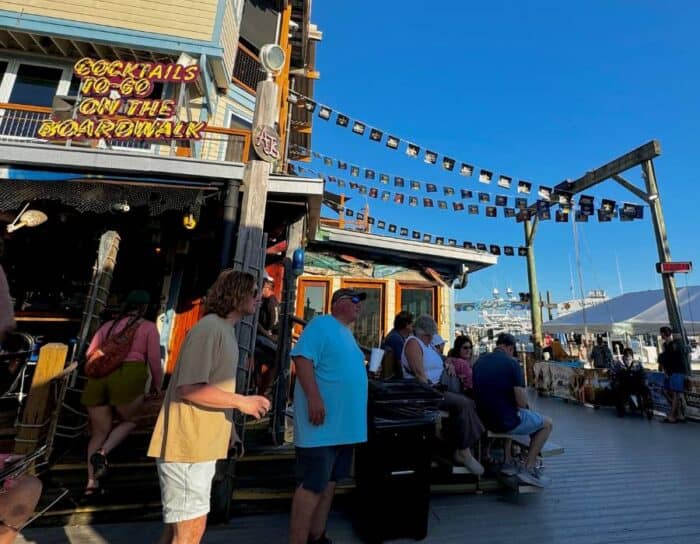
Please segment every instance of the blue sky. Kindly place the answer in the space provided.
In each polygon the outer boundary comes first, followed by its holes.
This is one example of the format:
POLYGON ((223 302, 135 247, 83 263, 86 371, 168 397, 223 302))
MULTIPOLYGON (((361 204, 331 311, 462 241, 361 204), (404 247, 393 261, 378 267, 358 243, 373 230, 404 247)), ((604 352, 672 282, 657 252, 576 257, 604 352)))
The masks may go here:
MULTIPOLYGON (((315 2, 312 18, 324 35, 317 51, 316 68, 322 73, 315 90, 317 100, 351 117, 413 141, 422 146, 481 168, 547 186, 574 178, 655 138, 662 143, 662 155, 654 161, 673 260, 690 260, 700 267, 696 228, 699 205, 697 159, 700 136, 700 47, 696 39, 700 2, 680 1, 669 4, 654 1, 522 2, 389 2, 356 0, 352 2, 315 2)), ((584 289, 605 288, 610 295, 620 294, 617 260, 624 292, 661 287, 654 267, 658 259, 649 213, 640 221, 578 224, 584 289)), ((499 190, 493 181, 489 186, 405 156, 403 145, 397 152, 335 125, 335 114, 328 123, 315 117, 312 149, 362 167, 430 183, 506 195, 511 202, 516 190, 499 190)), ((516 246, 523 244, 523 225, 500 216, 494 219, 448 210, 417 208, 369 199, 371 215, 402 226, 452 239, 516 246)), ((555 300, 570 299, 571 266, 576 277, 572 223, 540 222, 535 244, 539 290, 550 290, 555 300)), ((501 256, 497 266, 471 275, 469 286, 455 295, 458 302, 489 297, 493 288, 527 291, 525 259, 501 256)), ((637 203, 641 202, 611 179, 587 193, 602 198, 637 203)), ((317 160, 310 167, 351 181, 349 173, 327 167, 317 160)), ((350 207, 361 208, 366 198, 346 188, 350 207)), ((698 284, 698 273, 676 276, 677 285, 698 284)), ((639 167, 624 174, 628 180, 642 187, 639 167)), ((369 187, 383 186, 359 179, 369 187)))

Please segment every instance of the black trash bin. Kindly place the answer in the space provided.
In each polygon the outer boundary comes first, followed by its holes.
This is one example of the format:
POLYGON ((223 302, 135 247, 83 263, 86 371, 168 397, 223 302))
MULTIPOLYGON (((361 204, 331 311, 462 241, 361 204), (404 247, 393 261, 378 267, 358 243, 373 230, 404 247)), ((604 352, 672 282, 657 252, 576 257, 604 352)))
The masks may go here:
POLYGON ((358 532, 365 542, 382 542, 388 539, 407 537, 421 540, 426 537, 429 513, 431 455, 435 436, 435 424, 438 413, 437 405, 443 397, 432 388, 411 380, 386 382, 370 382, 370 390, 368 412, 368 442, 357 449, 356 460, 356 484, 357 488, 356 525, 358 532))

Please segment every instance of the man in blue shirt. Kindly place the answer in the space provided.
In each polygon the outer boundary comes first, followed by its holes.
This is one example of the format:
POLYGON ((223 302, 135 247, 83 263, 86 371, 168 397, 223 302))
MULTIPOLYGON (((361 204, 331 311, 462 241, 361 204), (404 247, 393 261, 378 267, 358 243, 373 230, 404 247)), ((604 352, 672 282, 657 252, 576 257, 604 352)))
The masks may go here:
POLYGON ((529 435, 531 440, 527 457, 522 466, 511 466, 506 463, 501 472, 511 475, 517 475, 520 480, 529 484, 543 487, 548 483, 537 466, 537 459, 552 430, 552 420, 528 409, 528 401, 522 369, 515 356, 515 340, 512 335, 503 333, 496 339, 496 348, 493 352, 482 355, 477 361, 473 369, 473 389, 479 415, 486 428, 494 432, 515 435, 529 435))
POLYGON ((358 318, 366 293, 344 288, 334 292, 331 303, 331 315, 316 316, 306 327, 291 353, 295 365, 297 378, 294 395, 294 423, 297 465, 296 469, 297 485, 292 504, 290 527, 290 540, 291 544, 329 543, 325 529, 337 481, 348 476, 352 461, 353 445, 367 440, 367 377, 363 355, 349 327, 358 318))
POLYGON ((412 334, 413 330, 413 322, 414 318, 412 313, 408 311, 401 311, 394 317, 394 327, 389 333, 384 340, 381 347, 386 352, 382 364, 382 369, 383 375, 390 378, 397 377, 402 377, 402 372, 400 363, 404 345, 406 338, 412 334))

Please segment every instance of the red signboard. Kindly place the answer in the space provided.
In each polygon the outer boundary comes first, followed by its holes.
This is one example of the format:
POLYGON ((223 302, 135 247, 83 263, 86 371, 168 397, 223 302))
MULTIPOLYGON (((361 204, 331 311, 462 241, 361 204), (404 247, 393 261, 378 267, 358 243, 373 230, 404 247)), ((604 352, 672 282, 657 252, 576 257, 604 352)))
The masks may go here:
POLYGON ((692 268, 692 262, 663 262, 661 263, 657 263, 656 267, 658 272, 662 274, 685 273, 691 272, 692 268))

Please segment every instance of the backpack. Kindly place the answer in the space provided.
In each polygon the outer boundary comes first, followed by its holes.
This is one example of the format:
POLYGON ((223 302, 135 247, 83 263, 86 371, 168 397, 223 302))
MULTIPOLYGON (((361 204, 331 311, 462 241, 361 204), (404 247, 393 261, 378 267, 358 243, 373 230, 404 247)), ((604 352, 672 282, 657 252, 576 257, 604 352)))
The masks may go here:
POLYGON ((90 378, 101 378, 107 376, 120 368, 127 356, 133 343, 134 336, 138 328, 140 319, 138 318, 128 323, 124 329, 118 333, 112 335, 111 333, 117 323, 117 319, 112 325, 109 330, 105 339, 99 347, 89 355, 85 367, 85 375, 90 378))

